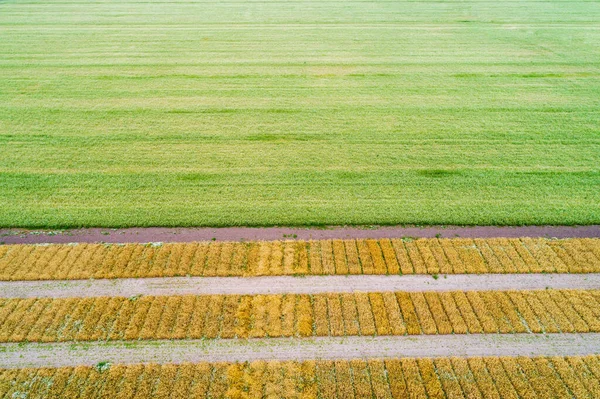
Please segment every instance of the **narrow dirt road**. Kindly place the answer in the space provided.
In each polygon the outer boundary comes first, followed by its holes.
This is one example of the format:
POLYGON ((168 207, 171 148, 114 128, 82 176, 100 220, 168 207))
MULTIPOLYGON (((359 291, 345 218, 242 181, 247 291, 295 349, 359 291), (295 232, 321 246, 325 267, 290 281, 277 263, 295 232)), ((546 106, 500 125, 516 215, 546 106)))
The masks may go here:
POLYGON ((212 362, 222 361, 235 362, 262 360, 354 359, 363 358, 478 356, 555 356, 600 354, 600 333, 582 334, 507 334, 471 335, 368 337, 276 338, 254 339, 147 341, 121 342, 60 343, 50 344, 36 343, 0 344, 0 368, 45 367, 55 367, 85 365, 94 365, 100 362, 110 362, 116 364, 155 363, 212 362))
POLYGON ((600 237, 600 225, 584 226, 438 226, 416 227, 388 226, 360 226, 354 227, 332 226, 322 228, 296 227, 274 227, 262 228, 240 227, 216 228, 127 228, 123 229, 95 228, 60 230, 52 231, 46 230, 0 229, 0 242, 11 244, 90 242, 123 243, 145 242, 186 242, 215 240, 220 241, 239 241, 297 239, 303 240, 377 238, 426 237, 430 238, 437 237, 451 238, 456 237, 472 238, 509 237, 544 237, 569 238, 600 237))
POLYGON ((600 272, 592 274, 493 274, 471 275, 446 275, 434 277, 426 275, 387 276, 382 275, 338 276, 315 276, 295 277, 289 276, 243 277, 187 277, 90 280, 16 281, 0 282, 0 293, 3 298, 66 297, 130 296, 139 295, 238 294, 242 295, 265 294, 311 294, 329 292, 429 291, 502 290, 575 289, 600 289, 600 272))

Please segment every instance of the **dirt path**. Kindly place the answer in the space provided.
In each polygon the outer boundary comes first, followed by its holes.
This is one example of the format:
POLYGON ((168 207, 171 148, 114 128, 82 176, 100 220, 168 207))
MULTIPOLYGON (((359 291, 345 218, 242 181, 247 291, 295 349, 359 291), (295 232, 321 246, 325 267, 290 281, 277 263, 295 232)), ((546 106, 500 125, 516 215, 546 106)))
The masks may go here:
POLYGON ((51 231, 47 230, 0 229, 0 242, 8 244, 37 243, 101 242, 114 243, 141 242, 187 242, 212 240, 227 241, 300 239, 304 240, 315 239, 380 238, 425 237, 440 237, 451 238, 456 236, 471 238, 506 237, 554 237, 558 238, 581 237, 600 237, 600 224, 589 226, 517 226, 513 227, 487 226, 460 227, 456 226, 405 227, 395 226, 330 227, 324 228, 289 228, 283 227, 261 228, 238 227, 222 228, 129 228, 125 229, 93 228, 51 231))
POLYGON ((257 294, 281 294, 285 293, 306 294, 327 292, 384 291, 516 290, 555 289, 600 289, 600 273, 592 274, 493 274, 471 275, 443 275, 435 279, 431 276, 423 275, 390 276, 380 275, 338 276, 308 276, 304 277, 282 276, 254 277, 190 277, 93 280, 18 281, 0 282, 0 296, 5 298, 64 297, 130 296, 139 295, 236 294, 248 295, 257 294))
POLYGON ((153 341, 72 343, 42 344, 38 343, 0 344, 0 368, 39 367, 54 367, 84 365, 92 365, 106 361, 113 363, 127 364, 152 362, 167 363, 232 361, 275 360, 341 359, 363 358, 477 356, 560 356, 596 354, 600 353, 600 333, 582 334, 508 334, 376 337, 275 338, 242 340, 238 339, 153 341))

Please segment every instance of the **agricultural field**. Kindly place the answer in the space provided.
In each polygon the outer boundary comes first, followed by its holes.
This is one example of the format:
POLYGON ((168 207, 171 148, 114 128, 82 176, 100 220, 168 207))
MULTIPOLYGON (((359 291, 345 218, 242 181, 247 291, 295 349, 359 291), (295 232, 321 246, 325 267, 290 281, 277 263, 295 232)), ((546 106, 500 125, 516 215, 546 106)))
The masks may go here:
POLYGON ((0 274, 3 278, 0 305, 0 398, 90 397, 95 398, 195 397, 200 398, 543 398, 594 398, 600 395, 600 261, 600 239, 522 239, 409 239, 175 243, 165 244, 98 244, 0 245, 0 274), (329 292, 295 293, 293 285, 282 285, 284 294, 268 294, 264 285, 256 285, 252 294, 235 294, 235 286, 223 284, 223 294, 183 295, 169 275, 202 280, 214 275, 211 285, 237 276, 237 284, 253 285, 257 275, 276 286, 286 279, 348 279, 350 274, 363 280, 366 291, 345 292, 333 283, 329 292), (95 285, 127 280, 151 280, 172 290, 171 295, 93 295, 95 285), (503 289, 491 287, 495 278, 569 277, 566 289, 503 289), (381 282, 369 278, 421 279, 419 289, 385 291, 381 282), (9 287, 20 284, 41 284, 52 289, 53 296, 23 296, 9 287), (455 278, 465 273, 471 277, 487 276, 482 289, 465 290, 455 278), (88 288, 77 291, 70 284, 79 278, 88 288), (445 285, 445 289, 433 291, 428 281, 445 285))
POLYGON ((37 342, 160 339, 200 339, 333 336, 370 336, 435 334, 550 333, 577 333, 600 332, 600 290, 540 290, 536 291, 452 291, 439 293, 433 292, 360 292, 349 294, 277 295, 147 296, 126 298, 112 297, 53 299, 0 299, 0 342, 37 342))
POLYGON ((421 0, 189 0, 0 0, 0 399, 93 398, 194 398, 410 399, 600 398, 600 68, 600 2, 551 0, 421 0))
POLYGON ((0 280, 36 280, 192 276, 352 275, 472 274, 498 273, 600 273, 600 241, 596 239, 535 239, 531 238, 513 239, 494 238, 486 239, 407 239, 232 242, 168 243, 140 244, 98 244, 8 245, 0 246, 0 280))
POLYGON ((322 225, 333 224, 455 224, 463 225, 600 224, 600 74, 597 66, 600 55, 600 3, 593 1, 313 1, 93 1, 4 0, 0 2, 0 221, 1 227, 322 225))
POLYGON ((87 367, 83 366, 53 369, 0 370, 0 395, 7 397, 47 397, 76 398, 83 397, 126 398, 261 398, 406 398, 536 398, 563 397, 592 398, 600 396, 600 359, 596 356, 509 358, 511 357, 412 359, 378 359, 343 361, 317 361, 297 362, 259 361, 247 363, 209 363, 170 365, 153 364, 126 366, 87 367))

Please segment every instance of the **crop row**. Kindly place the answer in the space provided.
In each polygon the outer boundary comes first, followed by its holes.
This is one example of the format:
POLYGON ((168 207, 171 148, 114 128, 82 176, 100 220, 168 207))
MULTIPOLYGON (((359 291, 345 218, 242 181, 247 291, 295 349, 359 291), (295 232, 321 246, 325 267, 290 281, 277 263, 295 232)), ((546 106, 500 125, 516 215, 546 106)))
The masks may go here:
POLYGON ((296 295, 234 295, 115 297, 51 299, 0 299, 0 342, 90 340, 111 340, 257 337, 433 334, 557 332, 600 332, 600 290, 540 290, 536 291, 403 292, 296 295))
POLYGON ((99 367, 89 367, 0 370, 0 397, 11 398, 21 397, 34 398, 203 398, 262 398, 403 398, 407 397, 418 398, 600 398, 600 358, 596 356, 574 357, 517 357, 411 359, 413 358, 328 361, 257 361, 249 363, 227 363, 119 365, 99 367))
POLYGON ((21 245, 0 246, 0 280, 32 280, 180 276, 244 276, 314 274, 414 274, 493 273, 570 272, 575 273, 600 272, 600 239, 575 239, 555 240, 526 238, 520 239, 456 239, 421 239, 341 240, 256 242, 245 243, 219 242, 164 244, 133 244, 21 245))

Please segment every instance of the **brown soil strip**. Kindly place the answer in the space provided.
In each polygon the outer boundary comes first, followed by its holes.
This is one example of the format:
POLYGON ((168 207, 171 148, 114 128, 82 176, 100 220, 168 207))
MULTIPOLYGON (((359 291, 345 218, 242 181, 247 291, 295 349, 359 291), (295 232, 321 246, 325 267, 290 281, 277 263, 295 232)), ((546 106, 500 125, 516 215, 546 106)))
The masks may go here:
POLYGON ((459 356, 464 357, 487 356, 562 356, 600 354, 600 333, 582 334, 511 334, 372 337, 272 338, 261 339, 191 340, 169 340, 122 342, 65 343, 43 344, 36 343, 0 344, 0 368, 47 367, 58 367, 84 365, 94 365, 100 362, 110 362, 115 364, 204 362, 239 362, 261 360, 353 359, 358 358, 439 357, 459 356))
POLYGON ((385 226, 343 227, 336 226, 321 228, 295 228, 281 227, 259 228, 242 227, 214 228, 130 228, 123 229, 92 228, 50 231, 46 230, 0 229, 0 241, 9 244, 42 243, 101 242, 113 243, 152 242, 189 242, 214 240, 219 241, 244 241, 294 239, 304 240, 317 239, 399 238, 406 237, 463 237, 467 238, 516 237, 594 238, 600 236, 600 225, 584 226, 474 226, 470 227, 446 226, 413 227, 385 226))
POLYGON ((386 276, 382 275, 342 276, 307 276, 303 277, 283 276, 253 277, 186 277, 91 280, 14 281, 0 283, 0 296, 4 298, 22 298, 51 297, 55 298, 116 296, 125 297, 140 295, 150 295, 154 296, 171 295, 237 294, 242 295, 271 294, 303 294, 361 292, 404 291, 416 292, 425 291, 464 291, 570 289, 600 289, 600 272, 589 274, 518 274, 446 275, 433 277, 425 275, 386 276))

